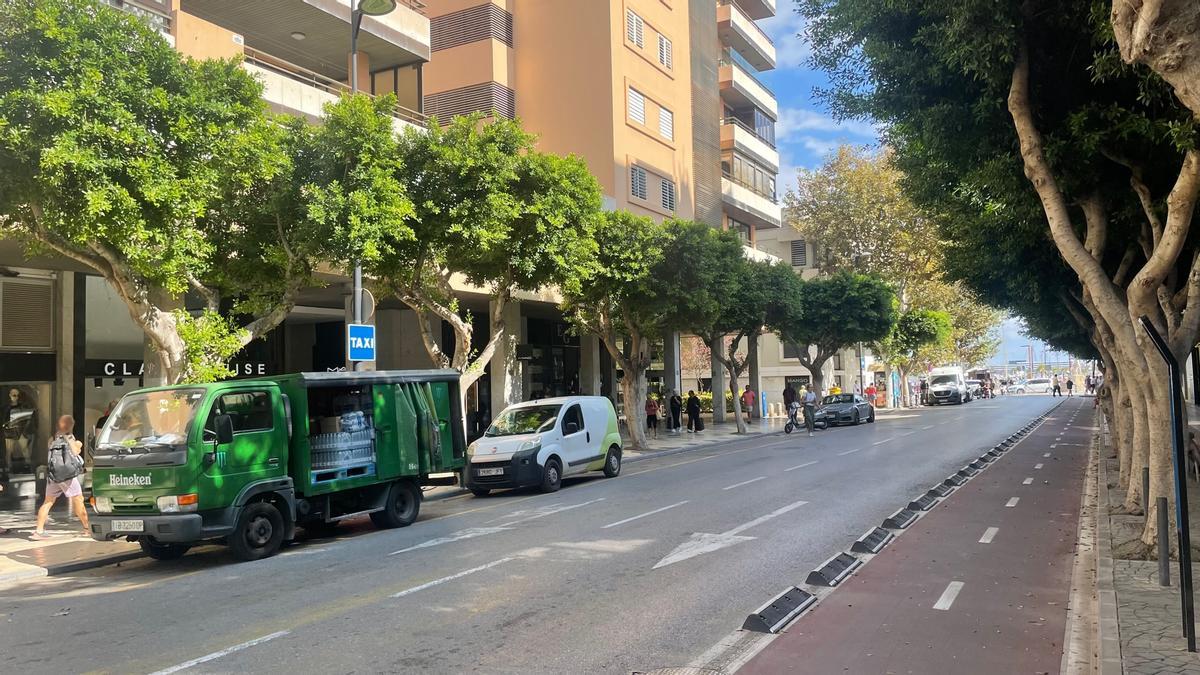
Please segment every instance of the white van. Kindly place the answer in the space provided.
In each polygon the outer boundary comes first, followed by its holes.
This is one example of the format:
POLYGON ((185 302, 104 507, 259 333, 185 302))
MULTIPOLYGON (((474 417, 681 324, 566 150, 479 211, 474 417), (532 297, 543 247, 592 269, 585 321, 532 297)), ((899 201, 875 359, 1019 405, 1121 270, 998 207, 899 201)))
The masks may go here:
POLYGON ((930 405, 948 403, 960 404, 971 401, 971 395, 967 387, 965 373, 961 367, 941 367, 932 369, 929 374, 928 387, 928 398, 925 404, 930 405))
POLYGON ((524 402, 508 407, 495 418, 483 436, 467 447, 468 463, 464 473, 465 486, 477 496, 487 495, 492 489, 537 486, 545 493, 559 490, 562 477, 585 472, 602 470, 607 477, 615 477, 621 472, 622 442, 618 429, 616 412, 610 400, 599 396, 570 396, 524 402))

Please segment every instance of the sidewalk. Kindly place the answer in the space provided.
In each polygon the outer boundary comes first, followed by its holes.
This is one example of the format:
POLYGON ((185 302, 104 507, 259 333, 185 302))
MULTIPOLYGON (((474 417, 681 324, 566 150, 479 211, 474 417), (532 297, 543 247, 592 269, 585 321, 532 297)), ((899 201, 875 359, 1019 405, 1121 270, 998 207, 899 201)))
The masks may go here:
POLYGON ((951 673, 994 674, 1059 672, 1062 666, 1084 477, 1092 432, 1091 398, 1068 399, 1025 439, 925 515, 764 648, 738 672, 748 673, 951 673))

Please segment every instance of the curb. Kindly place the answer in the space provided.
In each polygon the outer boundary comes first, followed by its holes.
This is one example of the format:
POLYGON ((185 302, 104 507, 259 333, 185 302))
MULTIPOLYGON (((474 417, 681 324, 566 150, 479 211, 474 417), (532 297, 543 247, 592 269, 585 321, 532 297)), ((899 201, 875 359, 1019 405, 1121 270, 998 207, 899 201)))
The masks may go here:
POLYGON ((0 584, 2 584, 34 578, 38 578, 48 576, 47 569, 36 567, 31 569, 0 574, 0 584))
MULTIPOLYGON (((1106 446, 1101 431, 1097 456, 1098 462, 1097 489, 1098 507, 1096 512, 1097 524, 1096 576, 1099 611, 1098 629, 1099 657, 1098 671, 1102 675, 1120 675, 1123 671, 1117 603, 1114 579, 1114 564, 1111 551, 1111 522, 1107 494, 1108 490, 1107 463, 1104 450, 1106 446)), ((1107 420, 1103 421, 1102 428, 1107 427, 1107 420)))
POLYGON ((130 551, 99 558, 62 563, 45 567, 45 576, 53 576, 67 574, 99 567, 117 564, 146 557, 141 551, 130 551))

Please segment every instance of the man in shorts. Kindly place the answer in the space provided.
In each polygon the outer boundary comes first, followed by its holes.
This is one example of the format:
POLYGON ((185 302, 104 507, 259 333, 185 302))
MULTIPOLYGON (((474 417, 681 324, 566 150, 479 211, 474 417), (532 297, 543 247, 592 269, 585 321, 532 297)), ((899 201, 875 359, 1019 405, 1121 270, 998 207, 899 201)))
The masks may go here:
MULTIPOLYGON (((70 503, 73 511, 80 520, 83 528, 82 536, 90 536, 89 522, 79 477, 74 477, 68 481, 57 483, 47 479, 45 500, 37 512, 35 533, 30 538, 34 540, 45 540, 50 538, 43 531, 50 511, 60 495, 66 496, 70 503)), ((78 455, 82 452, 82 444, 73 436, 74 420, 71 415, 63 415, 58 420, 54 436, 50 439, 49 446, 52 450, 57 442, 61 441, 65 442, 70 451, 78 455)))

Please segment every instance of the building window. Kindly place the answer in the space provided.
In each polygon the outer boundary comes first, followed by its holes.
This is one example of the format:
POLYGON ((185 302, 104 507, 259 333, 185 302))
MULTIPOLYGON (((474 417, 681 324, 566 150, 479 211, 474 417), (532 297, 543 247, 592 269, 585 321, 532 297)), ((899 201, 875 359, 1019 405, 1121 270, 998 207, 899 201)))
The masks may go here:
POLYGON ((834 370, 842 370, 843 368, 842 356, 839 351, 832 356, 832 366, 834 370))
POLYGON ((640 48, 644 48, 644 23, 641 17, 631 10, 627 10, 626 21, 626 34, 628 41, 636 45, 640 48))
POLYGON ((791 263, 793 267, 803 267, 807 266, 807 248, 805 240, 794 240, 790 242, 791 250, 791 263))
POLYGON ((783 345, 783 357, 786 359, 799 359, 801 354, 801 350, 799 346, 793 343, 785 342, 783 345))
POLYGON ((673 140, 673 116, 672 112, 664 108, 659 108, 659 133, 664 139, 673 140))
POLYGON ((632 166, 630 170, 631 182, 631 193, 633 196, 643 200, 647 199, 647 172, 643 168, 636 166, 632 166))
POLYGON ((661 203, 662 207, 668 211, 674 212, 676 204, 675 185, 672 181, 663 179, 662 184, 661 203))
POLYGON ((752 161, 737 154, 725 154, 722 159, 722 170, 725 176, 760 195, 770 199, 773 203, 776 199, 776 174, 752 161))
POLYGON ((673 68, 673 46, 671 40, 660 34, 658 37, 658 59, 660 64, 669 70, 673 68))
POLYGON ((646 123, 646 115, 645 98, 643 94, 630 87, 628 91, 628 106, 629 117, 636 122, 643 125, 646 123))
POLYGON ((728 218, 728 229, 736 232, 743 243, 748 245, 752 243, 751 226, 747 224, 732 218, 728 218))

